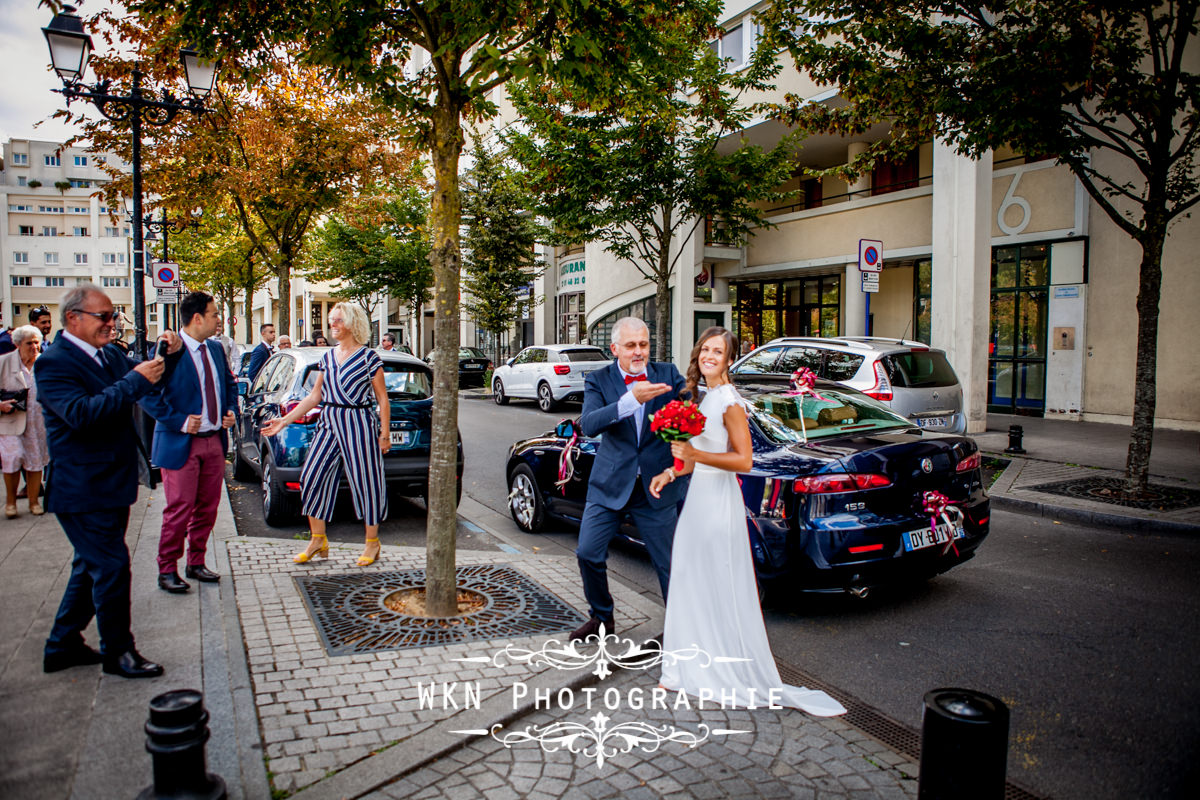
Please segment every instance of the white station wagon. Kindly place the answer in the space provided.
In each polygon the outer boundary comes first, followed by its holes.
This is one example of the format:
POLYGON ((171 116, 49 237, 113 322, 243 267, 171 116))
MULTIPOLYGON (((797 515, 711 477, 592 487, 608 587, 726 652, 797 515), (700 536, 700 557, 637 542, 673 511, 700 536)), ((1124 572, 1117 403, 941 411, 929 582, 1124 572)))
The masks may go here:
POLYGON ((507 404, 510 399, 534 399, 542 411, 551 412, 564 400, 583 400, 585 375, 594 370, 606 366, 612 359, 607 351, 592 345, 548 344, 527 347, 494 371, 491 388, 495 402, 499 405, 507 404))

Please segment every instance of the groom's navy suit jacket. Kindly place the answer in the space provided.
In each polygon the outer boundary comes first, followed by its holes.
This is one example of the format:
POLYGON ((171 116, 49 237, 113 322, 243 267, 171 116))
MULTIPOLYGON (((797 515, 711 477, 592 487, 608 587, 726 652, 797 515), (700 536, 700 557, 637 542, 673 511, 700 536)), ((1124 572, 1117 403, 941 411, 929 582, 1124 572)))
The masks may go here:
POLYGON ((648 492, 649 481, 672 464, 673 460, 668 444, 650 431, 651 415, 677 397, 685 387, 685 380, 673 364, 648 362, 647 373, 649 382, 669 384, 674 389, 644 403, 641 437, 637 435, 636 421, 633 415, 618 419, 618 401, 628 390, 616 361, 586 376, 583 409, 579 422, 584 435, 591 437, 602 435, 590 475, 587 501, 615 509, 622 509, 628 501, 640 471, 647 501, 655 508, 673 507, 682 497, 688 481, 678 479, 663 488, 658 499, 648 492))

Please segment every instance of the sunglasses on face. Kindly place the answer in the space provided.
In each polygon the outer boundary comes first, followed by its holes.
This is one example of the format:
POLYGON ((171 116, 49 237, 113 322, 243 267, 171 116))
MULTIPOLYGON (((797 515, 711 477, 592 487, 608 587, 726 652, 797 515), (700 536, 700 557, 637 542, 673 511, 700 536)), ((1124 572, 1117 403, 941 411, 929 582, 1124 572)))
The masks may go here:
POLYGON ((116 311, 95 312, 76 309, 75 313, 85 314, 86 315, 91 316, 99 320, 104 324, 111 322, 116 316, 116 311))

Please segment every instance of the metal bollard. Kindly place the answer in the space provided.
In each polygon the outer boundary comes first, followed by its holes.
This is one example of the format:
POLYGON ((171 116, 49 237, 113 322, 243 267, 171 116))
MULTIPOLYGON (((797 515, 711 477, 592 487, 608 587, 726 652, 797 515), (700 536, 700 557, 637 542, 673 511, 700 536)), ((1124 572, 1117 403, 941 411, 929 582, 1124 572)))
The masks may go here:
POLYGON ((150 717, 144 728, 147 734, 146 749, 152 756, 154 784, 138 794, 138 800, 223 800, 227 797, 225 782, 218 776, 207 773, 205 746, 211 734, 207 726, 209 716, 204 707, 202 692, 190 689, 179 689, 159 695, 150 701, 150 717))
POLYGON ((942 688, 925 693, 918 795, 918 800, 1003 800, 1005 788, 1009 711, 1000 699, 972 690, 956 688, 942 688))
POLYGON ((1008 432, 1009 439, 1009 443, 1004 452, 1015 454, 1026 454, 1026 450, 1022 448, 1023 431, 1023 427, 1019 425, 1011 425, 1008 432))

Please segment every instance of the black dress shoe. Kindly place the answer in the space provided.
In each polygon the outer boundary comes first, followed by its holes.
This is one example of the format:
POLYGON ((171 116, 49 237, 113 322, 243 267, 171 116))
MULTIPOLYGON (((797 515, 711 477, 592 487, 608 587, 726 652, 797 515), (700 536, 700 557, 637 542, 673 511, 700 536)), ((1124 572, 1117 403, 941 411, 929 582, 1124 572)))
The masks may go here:
POLYGON ((185 568, 185 576, 202 582, 211 583, 219 582, 222 577, 218 574, 211 571, 204 565, 195 566, 189 565, 185 568))
POLYGON ((183 593, 189 590, 190 584, 182 580, 176 571, 168 573, 160 573, 158 577, 158 584, 159 588, 171 593, 183 593))
POLYGON ((590 636, 599 636, 601 624, 604 625, 606 636, 615 632, 615 626, 611 620, 601 620, 598 618, 592 617, 586 622, 572 633, 570 637, 570 641, 584 641, 590 636))
POLYGON ((102 663, 103 659, 100 653, 85 644, 81 644, 65 651, 44 654, 43 668, 45 673, 52 673, 77 666, 92 665, 102 663))
POLYGON ((103 668, 104 673, 112 674, 127 678, 149 678, 161 676, 164 671, 162 666, 144 659, 136 650, 131 648, 117 657, 104 657, 103 668))

